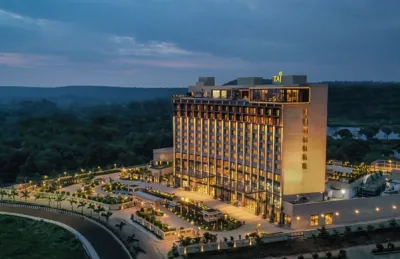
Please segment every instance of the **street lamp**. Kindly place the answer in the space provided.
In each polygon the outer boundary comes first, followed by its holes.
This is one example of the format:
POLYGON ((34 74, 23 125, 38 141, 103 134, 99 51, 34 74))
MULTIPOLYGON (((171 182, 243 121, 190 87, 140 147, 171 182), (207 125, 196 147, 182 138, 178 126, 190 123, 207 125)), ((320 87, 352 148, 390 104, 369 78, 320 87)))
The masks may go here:
POLYGON ((259 232, 259 228, 261 225, 259 222, 256 226, 256 231, 257 235, 259 232))

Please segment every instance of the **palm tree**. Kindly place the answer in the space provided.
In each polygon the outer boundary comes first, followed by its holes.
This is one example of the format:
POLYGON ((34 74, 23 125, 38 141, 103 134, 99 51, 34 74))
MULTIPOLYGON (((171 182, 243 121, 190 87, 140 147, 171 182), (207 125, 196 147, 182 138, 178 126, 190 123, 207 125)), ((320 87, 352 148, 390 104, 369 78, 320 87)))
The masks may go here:
POLYGON ((83 208, 86 206, 87 202, 85 201, 80 201, 77 207, 79 207, 77 208, 81 207, 81 213, 83 216, 83 208))
POLYGON ((139 242, 139 240, 137 239, 135 239, 135 233, 131 233, 133 234, 130 236, 129 235, 127 239, 127 243, 134 245, 132 244, 135 242, 139 242))
POLYGON ((91 215, 90 215, 92 218, 92 214, 95 209, 95 205, 93 203, 89 203, 88 207, 87 208, 91 210, 91 215))
POLYGON ((12 188, 8 195, 10 196, 8 197, 12 197, 13 201, 15 201, 15 196, 19 195, 18 194, 17 190, 13 188, 12 188))
POLYGON ((50 195, 46 197, 48 200, 48 206, 51 207, 51 203, 54 199, 54 197, 50 195))
POLYGON ((22 194, 21 197, 22 198, 26 199, 25 200, 25 202, 27 202, 27 198, 31 197, 29 196, 30 192, 26 189, 22 191, 21 194, 22 194))
POLYGON ((115 225, 116 227, 120 229, 121 232, 123 228, 126 224, 125 222, 121 221, 120 223, 115 225))
POLYGON ((3 197, 8 194, 7 193, 6 191, 2 189, 1 191, 0 189, 0 201, 3 201, 3 197))
POLYGON ((65 198, 64 194, 60 194, 58 195, 57 195, 55 199, 57 208, 61 208, 61 202, 65 200, 65 198))
POLYGON ((35 198, 34 199, 35 201, 39 199, 42 199, 43 197, 43 195, 39 193, 35 194, 34 195, 35 198))
POLYGON ((71 210, 74 211, 73 209, 73 205, 78 203, 77 202, 76 200, 72 198, 73 199, 70 199, 68 200, 71 206, 71 210))
POLYGON ((98 213, 98 218, 100 221, 100 213, 104 211, 105 211, 105 209, 99 205, 94 211, 97 213, 98 213))
POLYGON ((109 211, 107 211, 107 213, 102 213, 101 216, 105 217, 106 221, 107 224, 109 219, 112 215, 113 214, 109 211))

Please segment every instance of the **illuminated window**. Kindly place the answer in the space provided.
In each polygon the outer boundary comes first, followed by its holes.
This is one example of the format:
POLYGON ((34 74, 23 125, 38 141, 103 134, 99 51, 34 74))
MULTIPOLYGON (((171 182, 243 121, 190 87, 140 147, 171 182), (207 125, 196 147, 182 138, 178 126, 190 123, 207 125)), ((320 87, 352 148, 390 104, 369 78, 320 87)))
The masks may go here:
POLYGON ((310 218, 310 226, 318 226, 319 224, 319 215, 312 215, 310 218))
POLYGON ((304 117, 308 116, 308 109, 304 109, 303 112, 303 116, 306 116, 304 117))
POLYGON ((221 97, 220 92, 220 90, 212 90, 212 97, 215 98, 220 98, 221 97))
POLYGON ((333 214, 331 213, 327 213, 329 214, 325 214, 325 225, 329 225, 333 224, 333 214))
POLYGON ((307 154, 303 154, 302 157, 303 160, 307 160, 307 154))
POLYGON ((303 151, 306 152, 307 150, 307 145, 303 145, 303 151))
POLYGON ((303 128, 303 133, 306 134, 308 133, 308 128, 309 127, 305 126, 303 128))
POLYGON ((307 136, 303 136, 303 143, 307 143, 308 141, 308 137, 307 136))
POLYGON ((308 118, 304 118, 303 121, 303 125, 306 126, 308 125, 308 118))

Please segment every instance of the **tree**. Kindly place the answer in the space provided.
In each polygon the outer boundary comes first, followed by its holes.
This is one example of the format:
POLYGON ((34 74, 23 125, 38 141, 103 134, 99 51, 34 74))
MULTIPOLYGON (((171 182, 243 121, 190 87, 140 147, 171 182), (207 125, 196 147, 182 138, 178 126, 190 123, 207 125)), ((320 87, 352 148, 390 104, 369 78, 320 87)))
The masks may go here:
POLYGON ((380 128, 380 130, 385 134, 387 141, 389 136, 393 131, 392 127, 385 125, 380 128))
POLYGON ((68 198, 68 202, 69 202, 71 206, 71 210, 74 211, 74 204, 77 204, 78 203, 77 200, 76 200, 73 198, 69 199, 68 198))
POLYGON ((319 229, 318 230, 319 232, 318 237, 324 239, 328 237, 329 237, 329 233, 324 225, 319 229))
POLYGON ((49 195, 46 197, 48 201, 48 206, 51 207, 51 202, 54 201, 54 197, 50 195, 49 195))
POLYGON ((61 208, 61 202, 65 200, 65 198, 64 194, 58 194, 55 198, 57 208, 61 208))
POLYGON ((7 195, 7 192, 5 190, 1 189, 0 192, 0 201, 3 201, 3 197, 7 195))
POLYGON ((22 191, 21 194, 21 198, 24 198, 25 200, 25 202, 27 202, 27 198, 31 197, 29 196, 30 192, 26 189, 22 191))
POLYGON ((132 245, 132 247, 135 242, 139 242, 139 240, 135 238, 135 233, 132 233, 132 235, 128 236, 127 241, 127 243, 132 245))
POLYGON ((368 139, 366 140, 371 140, 376 134, 376 132, 368 128, 361 128, 359 132, 360 134, 365 136, 368 139))
POLYGON ((80 201, 77 207, 80 208, 81 208, 81 213, 83 216, 83 208, 86 206, 87 202, 85 201, 80 201))
POLYGON ((316 253, 315 252, 312 256, 313 259, 318 259, 319 257, 320 256, 316 253))
POLYGON ((18 194, 17 190, 13 187, 9 193, 10 194, 8 194, 10 198, 11 196, 14 202, 15 200, 15 196, 19 195, 18 194))
POLYGON ((45 198, 44 197, 43 194, 37 193, 38 194, 34 194, 34 199, 35 201, 41 199, 45 198))
POLYGON ((337 134, 341 137, 339 138, 345 139, 349 139, 353 138, 353 135, 350 130, 345 128, 346 129, 340 129, 338 132, 337 130, 337 134))
POLYGON ((100 221, 100 213, 106 210, 101 206, 99 204, 98 207, 93 211, 95 212, 98 214, 98 218, 100 221))
POLYGON ((331 252, 327 252, 326 254, 326 258, 329 259, 333 258, 332 257, 332 253, 331 252))
POLYGON ((123 228, 126 224, 126 223, 122 221, 114 226, 116 226, 116 227, 120 229, 121 232, 123 228))
POLYGON ((101 216, 102 216, 106 219, 106 223, 108 223, 109 218, 111 217, 113 213, 112 213, 109 211, 105 212, 107 213, 102 213, 101 216))
POLYGON ((88 208, 89 210, 90 208, 91 214, 90 216, 92 217, 92 214, 95 209, 95 205, 93 203, 89 203, 88 208))

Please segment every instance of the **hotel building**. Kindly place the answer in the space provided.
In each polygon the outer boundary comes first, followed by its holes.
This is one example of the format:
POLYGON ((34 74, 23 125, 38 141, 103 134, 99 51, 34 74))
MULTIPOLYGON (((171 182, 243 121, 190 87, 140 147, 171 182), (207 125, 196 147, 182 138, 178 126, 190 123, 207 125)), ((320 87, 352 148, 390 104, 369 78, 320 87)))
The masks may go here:
POLYGON ((271 84, 264 84, 264 78, 239 78, 236 85, 215 86, 215 79, 211 77, 203 77, 193 86, 189 86, 187 95, 173 96, 174 112, 173 120, 174 152, 174 184, 179 187, 188 189, 230 202, 238 206, 242 206, 254 213, 278 222, 287 223, 291 221, 290 215, 283 213, 283 197, 306 193, 321 193, 325 191, 327 111, 328 86, 323 84, 309 84, 305 76, 285 76, 280 73, 271 84))

